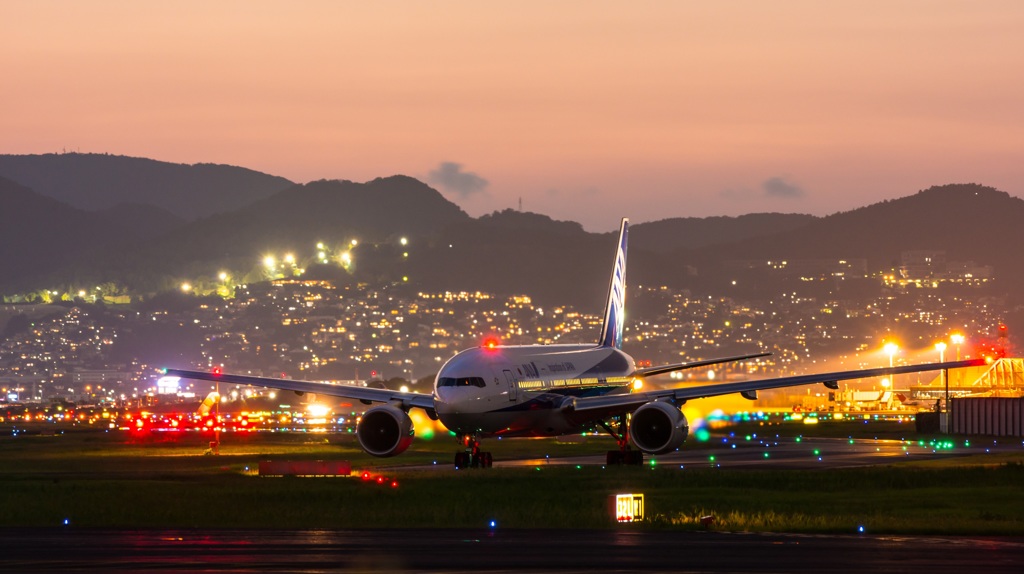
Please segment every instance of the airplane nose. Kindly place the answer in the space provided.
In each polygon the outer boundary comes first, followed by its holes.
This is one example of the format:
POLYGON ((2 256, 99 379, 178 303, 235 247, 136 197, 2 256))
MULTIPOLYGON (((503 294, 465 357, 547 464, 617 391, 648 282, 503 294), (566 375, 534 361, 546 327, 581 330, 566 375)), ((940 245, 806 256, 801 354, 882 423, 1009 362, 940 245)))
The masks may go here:
POLYGON ((446 405, 451 402, 451 389, 445 388, 437 388, 435 391, 436 398, 436 402, 446 405))

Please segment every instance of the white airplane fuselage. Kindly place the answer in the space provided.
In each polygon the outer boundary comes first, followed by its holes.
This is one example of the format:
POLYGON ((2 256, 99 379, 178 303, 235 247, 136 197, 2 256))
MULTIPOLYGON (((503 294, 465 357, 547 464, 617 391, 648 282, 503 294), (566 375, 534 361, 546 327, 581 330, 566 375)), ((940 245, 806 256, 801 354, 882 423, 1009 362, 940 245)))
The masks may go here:
POLYGON ((445 363, 435 379, 434 393, 435 409, 439 419, 447 428, 459 434, 475 434, 481 436, 555 436, 576 430, 586 421, 575 419, 564 407, 576 397, 588 397, 616 393, 628 393, 633 382, 629 375, 635 371, 635 361, 620 349, 590 345, 547 345, 543 346, 485 346, 462 351, 445 363))

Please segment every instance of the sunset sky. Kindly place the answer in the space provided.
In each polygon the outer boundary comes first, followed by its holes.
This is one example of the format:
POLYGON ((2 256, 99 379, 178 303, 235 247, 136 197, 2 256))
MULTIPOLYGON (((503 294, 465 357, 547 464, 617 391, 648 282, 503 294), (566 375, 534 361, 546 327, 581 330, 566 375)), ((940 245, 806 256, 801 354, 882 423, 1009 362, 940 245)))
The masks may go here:
POLYGON ((523 209, 583 223, 591 231, 611 231, 624 214, 639 222, 679 216, 735 215, 763 211, 827 214, 906 195, 939 183, 976 182, 1024 196, 1024 1, 921 1, 423 2, 72 2, 0 0, 0 153, 19 154, 76 151, 147 157, 169 162, 233 164, 303 182, 325 178, 361 181, 401 173, 427 181, 474 216, 523 203, 523 209))

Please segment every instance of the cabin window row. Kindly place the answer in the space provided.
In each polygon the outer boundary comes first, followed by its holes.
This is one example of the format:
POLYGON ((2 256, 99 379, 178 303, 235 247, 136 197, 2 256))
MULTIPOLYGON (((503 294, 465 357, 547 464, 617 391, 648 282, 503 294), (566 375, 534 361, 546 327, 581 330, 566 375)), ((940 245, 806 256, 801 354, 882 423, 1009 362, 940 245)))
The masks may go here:
POLYGON ((482 377, 441 377, 438 382, 438 387, 458 387, 473 386, 483 388, 485 387, 485 383, 482 377))

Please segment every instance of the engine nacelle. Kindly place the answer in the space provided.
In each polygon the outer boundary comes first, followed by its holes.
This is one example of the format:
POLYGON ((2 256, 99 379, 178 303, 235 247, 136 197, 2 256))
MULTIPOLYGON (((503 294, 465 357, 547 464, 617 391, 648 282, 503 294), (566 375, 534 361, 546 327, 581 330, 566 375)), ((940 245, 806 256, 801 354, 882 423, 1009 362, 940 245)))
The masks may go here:
POLYGON ((674 450, 683 444, 688 435, 689 428, 686 418, 680 410, 671 404, 664 402, 655 401, 646 404, 637 409, 632 415, 630 425, 630 436, 633 443, 642 451, 652 454, 663 454, 674 450))
POLYGON ((392 405, 380 405, 367 410, 362 416, 356 430, 356 434, 359 442, 364 451, 374 456, 383 457, 395 456, 403 452, 411 445, 414 435, 414 430, 412 420, 406 412, 392 405))

